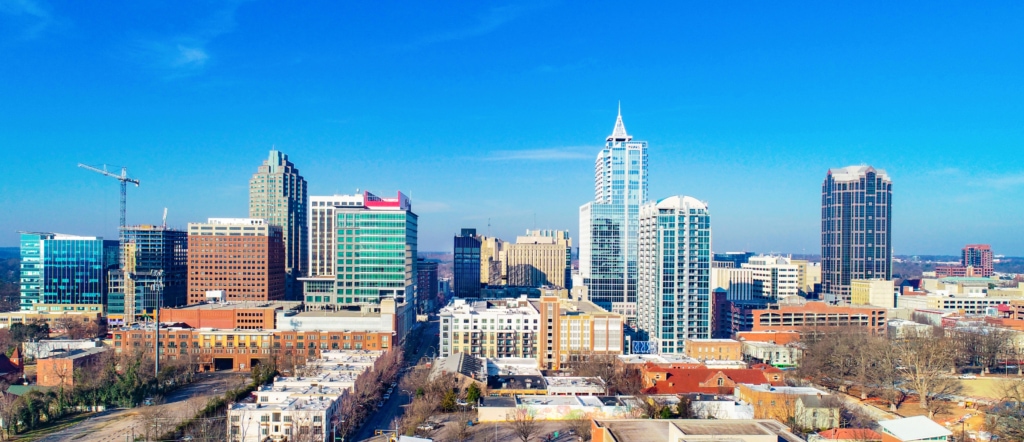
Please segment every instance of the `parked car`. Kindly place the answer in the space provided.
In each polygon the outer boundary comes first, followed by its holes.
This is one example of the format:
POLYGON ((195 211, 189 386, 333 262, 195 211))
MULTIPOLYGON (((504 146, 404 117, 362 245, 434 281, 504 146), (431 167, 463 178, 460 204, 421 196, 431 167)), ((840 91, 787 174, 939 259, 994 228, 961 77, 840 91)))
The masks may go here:
POLYGON ((379 403, 378 401, 377 407, 379 408, 383 407, 384 403, 385 402, 381 401, 379 403))
POLYGON ((385 394, 382 399, 386 401, 390 399, 390 394, 385 394))

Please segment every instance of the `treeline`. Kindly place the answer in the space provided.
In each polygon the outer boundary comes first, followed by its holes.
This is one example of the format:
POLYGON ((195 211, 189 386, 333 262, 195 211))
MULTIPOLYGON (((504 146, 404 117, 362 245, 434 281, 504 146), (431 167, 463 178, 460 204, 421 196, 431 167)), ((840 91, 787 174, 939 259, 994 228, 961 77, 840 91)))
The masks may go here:
POLYGON ((997 333, 972 335, 971 340, 965 341, 956 332, 935 328, 890 339, 883 336, 874 336, 856 329, 836 328, 809 333, 804 341, 806 349, 799 371, 800 375, 815 382, 844 392, 853 387, 859 389, 862 400, 872 396, 881 397, 894 412, 912 395, 916 395, 920 406, 931 415, 944 410, 947 405, 944 399, 951 399, 962 392, 962 386, 956 375, 957 369, 979 361, 991 363, 1004 345, 998 345, 994 342, 1004 338, 997 333))
POLYGON ((103 354, 98 363, 71 373, 57 370, 54 374, 59 378, 61 386, 31 391, 21 396, 16 397, 8 393, 0 398, 0 417, 3 421, 3 433, 7 436, 35 429, 42 425, 75 412, 93 410, 99 407, 135 407, 148 397, 159 397, 177 386, 194 381, 194 366, 188 361, 169 361, 161 366, 160 373, 155 373, 153 360, 140 353, 116 354, 111 351, 103 354))

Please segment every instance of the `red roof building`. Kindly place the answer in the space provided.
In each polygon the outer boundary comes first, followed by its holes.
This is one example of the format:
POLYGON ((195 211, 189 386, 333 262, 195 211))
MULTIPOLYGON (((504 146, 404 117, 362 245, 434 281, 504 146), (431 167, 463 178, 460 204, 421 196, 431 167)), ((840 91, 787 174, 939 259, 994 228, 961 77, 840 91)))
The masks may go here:
POLYGON ((774 386, 784 386, 783 372, 777 368, 761 364, 748 369, 713 369, 705 366, 686 368, 668 368, 649 363, 643 367, 644 387, 644 394, 686 394, 693 393, 716 394, 731 394, 736 384, 768 384, 774 386))

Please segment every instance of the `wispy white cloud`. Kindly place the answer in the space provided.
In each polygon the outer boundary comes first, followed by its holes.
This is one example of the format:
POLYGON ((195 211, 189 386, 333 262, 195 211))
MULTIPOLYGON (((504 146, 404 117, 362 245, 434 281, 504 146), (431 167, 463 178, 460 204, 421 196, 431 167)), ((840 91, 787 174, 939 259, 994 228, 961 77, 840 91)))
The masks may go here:
POLYGON ((1005 190, 1018 187, 1019 186, 1024 186, 1024 172, 1019 173, 985 178, 982 182, 986 186, 1000 190, 1005 190))
POLYGON ((177 34, 154 38, 140 39, 134 43, 132 51, 135 57, 151 67, 168 71, 170 77, 187 76, 200 72, 208 65, 213 57, 208 45, 219 36, 232 32, 236 28, 235 13, 244 1, 224 2, 220 8, 206 15, 195 23, 191 28, 177 34))
POLYGON ((422 37, 411 44, 409 48, 414 48, 439 43, 459 40, 484 35, 493 32, 506 24, 519 18, 534 8, 530 6, 516 5, 493 7, 480 16, 475 24, 469 27, 442 32, 422 37))
POLYGON ((0 14, 7 16, 11 20, 16 22, 11 25, 21 27, 20 33, 21 38, 28 39, 33 39, 38 37, 55 22, 47 6, 40 2, 32 0, 0 0, 0 14))
POLYGON ((562 148, 536 149, 514 150, 497 150, 484 157, 483 160, 488 161, 553 161, 576 160, 591 159, 595 158, 594 149, 585 147, 564 147, 562 148))
POLYGON ((928 175, 939 176, 954 176, 962 174, 962 172, 959 168, 953 167, 944 167, 946 168, 941 168, 928 171, 928 175))

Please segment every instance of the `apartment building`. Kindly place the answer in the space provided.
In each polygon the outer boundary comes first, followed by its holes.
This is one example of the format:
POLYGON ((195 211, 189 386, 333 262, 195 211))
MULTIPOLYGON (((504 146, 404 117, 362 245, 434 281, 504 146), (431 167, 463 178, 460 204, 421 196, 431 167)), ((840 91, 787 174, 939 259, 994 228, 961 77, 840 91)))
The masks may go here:
POLYGON ((457 300, 441 310, 440 356, 445 357, 458 353, 464 353, 483 358, 515 357, 536 359, 540 368, 557 370, 566 363, 597 354, 621 354, 623 350, 623 316, 603 309, 591 302, 567 299, 568 291, 563 289, 544 289, 540 299, 529 299, 525 297, 487 300, 457 300))
POLYGON ((540 313, 541 331, 538 337, 536 354, 539 368, 550 370, 559 370, 564 364, 595 355, 617 355, 623 353, 623 326, 625 318, 619 314, 610 312, 589 301, 568 299, 568 290, 545 290, 540 299, 530 301, 540 313))
POLYGON ((540 311, 524 296, 516 299, 497 299, 489 300, 455 299, 452 304, 441 309, 440 314, 440 341, 439 356, 446 357, 456 353, 464 353, 483 358, 511 357, 526 358, 536 358, 537 341, 540 330, 540 311))

